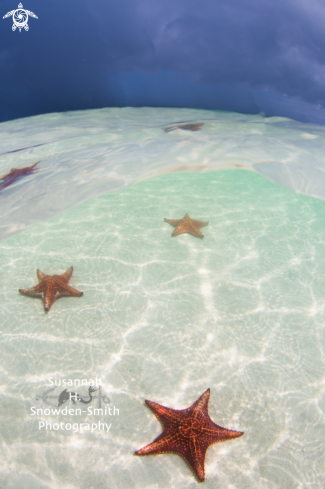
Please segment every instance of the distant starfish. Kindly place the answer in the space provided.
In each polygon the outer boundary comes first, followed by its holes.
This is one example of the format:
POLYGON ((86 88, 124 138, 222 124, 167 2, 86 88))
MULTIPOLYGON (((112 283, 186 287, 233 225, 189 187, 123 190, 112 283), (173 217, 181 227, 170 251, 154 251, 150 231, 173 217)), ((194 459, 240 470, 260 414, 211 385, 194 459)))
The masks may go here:
POLYGON ((187 213, 186 213, 183 219, 168 219, 164 218, 164 221, 170 224, 176 228, 171 235, 174 236, 187 232, 191 234, 195 235, 200 238, 204 237, 199 228, 209 225, 209 221, 207 222, 197 221, 190 218, 187 213))
POLYGON ((217 442, 224 441, 242 436, 244 432, 229 430, 214 423, 209 416, 208 411, 208 405, 210 394, 210 389, 207 389, 189 408, 181 410, 171 409, 147 400, 145 402, 154 413, 163 426, 163 431, 153 442, 134 453, 137 455, 159 454, 169 452, 173 452, 182 456, 188 463, 194 472, 199 481, 203 483, 205 476, 204 465, 206 452, 209 446, 217 442))
POLYGON ((13 183, 19 178, 22 176, 33 174, 37 170, 35 167, 39 161, 28 167, 25 167, 20 169, 12 168, 9 173, 1 176, 0 179, 5 181, 0 185, 0 191, 13 183))
POLYGON ((169 126, 165 128, 164 129, 165 132, 169 132, 173 131, 177 129, 188 130, 192 131, 196 131, 200 130, 204 123, 180 123, 177 125, 169 126))
POLYGON ((37 270, 37 276, 40 284, 28 289, 19 289, 19 292, 27 296, 38 297, 42 299, 44 305, 45 311, 49 311, 54 301, 58 298, 64 296, 75 296, 79 297, 83 295, 83 293, 69 286, 68 283, 73 272, 73 267, 70 267, 63 275, 54 275, 50 276, 45 274, 39 270, 37 270))

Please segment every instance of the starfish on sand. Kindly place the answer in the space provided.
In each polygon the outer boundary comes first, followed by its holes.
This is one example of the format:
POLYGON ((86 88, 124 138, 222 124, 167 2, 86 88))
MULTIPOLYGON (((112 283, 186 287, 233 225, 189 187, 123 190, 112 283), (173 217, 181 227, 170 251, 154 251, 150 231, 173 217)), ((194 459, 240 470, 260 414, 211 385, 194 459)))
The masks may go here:
POLYGON ((245 433, 224 428, 214 423, 209 416, 208 411, 208 405, 210 394, 210 389, 207 389, 188 409, 178 410, 168 408, 148 400, 144 401, 154 413, 163 426, 163 431, 153 442, 134 453, 137 455, 159 454, 169 452, 173 452, 182 456, 188 463, 194 472, 199 481, 203 483, 205 476, 204 467, 205 455, 209 446, 214 443, 224 441, 242 436, 245 433))
POLYGON ((0 180, 3 180, 3 182, 0 186, 0 190, 1 190, 15 182, 17 179, 23 176, 33 174, 38 169, 34 167, 40 162, 37 162, 32 165, 28 167, 20 168, 21 169, 12 168, 9 173, 4 175, 0 176, 0 180))
POLYGON ((169 126, 165 128, 164 129, 165 132, 169 132, 179 129, 191 131, 199 131, 204 124, 205 123, 179 123, 176 125, 169 126))
POLYGON ((164 218, 164 221, 170 224, 175 227, 175 229, 172 234, 172 237, 186 232, 194 235, 200 238, 204 237, 200 230, 201 227, 207 226, 210 222, 204 222, 191 219, 187 213, 182 219, 168 219, 164 218))
POLYGON ((64 296, 74 296, 79 297, 83 295, 83 293, 69 286, 68 283, 73 272, 73 267, 70 267, 66 272, 61 275, 47 275, 37 269, 37 275, 39 282, 37 285, 28 289, 19 289, 19 292, 27 296, 38 297, 42 299, 45 311, 49 311, 54 301, 58 298, 64 296))

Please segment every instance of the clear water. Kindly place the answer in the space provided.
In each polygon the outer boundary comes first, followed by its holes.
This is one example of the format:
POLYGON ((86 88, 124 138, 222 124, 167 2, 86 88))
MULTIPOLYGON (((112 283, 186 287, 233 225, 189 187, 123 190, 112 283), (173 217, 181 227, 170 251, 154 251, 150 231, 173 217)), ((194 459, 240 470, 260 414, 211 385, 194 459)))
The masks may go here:
POLYGON ((206 171, 237 168, 253 170, 285 187, 304 194, 325 199, 325 126, 300 123, 280 117, 265 118, 260 115, 247 115, 214 111, 185 109, 137 108, 115 108, 43 115, 8 122, 0 124, 0 175, 4 175, 12 168, 22 168, 39 161, 37 167, 40 171, 32 176, 17 181, 0 192, 1 221, 0 226, 0 239, 47 219, 94 196, 122 188, 151 177, 175 171, 206 171), (166 132, 162 128, 176 127, 178 121, 194 123, 204 123, 202 130, 194 132, 181 130, 166 132))
MULTIPOLYGON (((242 438, 210 446, 206 458, 206 488, 292 488, 311 489, 322 488, 325 475, 323 450, 325 398, 325 284, 323 279, 325 270, 325 201, 300 195, 269 181, 253 171, 236 170, 172 173, 155 177, 120 190, 95 197, 0 242, 0 313, 1 335, 0 349, 1 417, 1 488, 44 488, 193 488, 199 485, 188 466, 178 455, 169 454, 137 458, 133 453, 154 439, 161 431, 160 424, 144 404, 145 398, 178 409, 187 408, 210 386, 211 392, 209 410, 211 418, 221 426, 246 432, 242 438), (49 388, 49 378, 96 379, 101 379, 103 390, 120 414, 115 416, 97 416, 31 415, 31 407, 46 408, 36 397, 49 388), (36 268, 48 274, 62 273, 72 265, 74 269, 70 285, 85 292, 82 298, 59 298, 46 315, 41 300, 19 295, 18 289, 36 285, 36 268), (202 228, 204 240, 186 234, 171 238, 173 229, 163 218, 181 218, 187 211, 193 219, 209 220, 209 226, 202 228), (39 421, 74 423, 111 423, 110 431, 39 430, 39 421)), ((200 133, 174 131, 162 137, 185 138, 184 151, 200 133)), ((10 197, 18 189, 27 192, 34 179, 32 175, 8 188, 10 197)), ((64 387, 57 387, 53 394, 59 394, 64 387)), ((181 110, 176 120, 185 120, 181 110)))

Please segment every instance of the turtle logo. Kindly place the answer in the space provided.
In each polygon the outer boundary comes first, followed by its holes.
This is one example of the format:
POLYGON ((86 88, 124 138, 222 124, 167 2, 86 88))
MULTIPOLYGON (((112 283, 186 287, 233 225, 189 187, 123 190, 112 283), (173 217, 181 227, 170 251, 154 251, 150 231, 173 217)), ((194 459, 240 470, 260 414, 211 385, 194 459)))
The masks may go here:
POLYGON ((22 9, 23 5, 19 2, 18 9, 11 11, 4 15, 3 19, 7 18, 11 16, 12 16, 13 20, 12 30, 14 31, 18 28, 20 32, 23 27, 27 32, 29 30, 28 21, 28 16, 34 17, 34 18, 38 19, 38 18, 33 12, 26 10, 22 9))

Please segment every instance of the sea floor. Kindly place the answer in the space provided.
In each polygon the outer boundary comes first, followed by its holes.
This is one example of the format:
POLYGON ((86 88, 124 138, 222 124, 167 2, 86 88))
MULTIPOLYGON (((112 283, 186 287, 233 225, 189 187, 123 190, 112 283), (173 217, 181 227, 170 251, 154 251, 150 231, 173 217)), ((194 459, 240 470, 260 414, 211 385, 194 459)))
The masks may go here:
POLYGON ((170 108, 129 107, 125 108, 111 108, 40 115, 7 122, 0 124, 0 187, 12 168, 20 169, 35 165, 35 172, 13 181, 0 191, 0 240, 46 220, 93 197, 130 186, 142 180, 168 173, 182 171, 209 171, 229 169, 240 169, 253 170, 284 187, 300 193, 325 200, 325 126, 301 123, 280 117, 265 118, 261 115, 250 115, 219 111, 170 108))
MULTIPOLYGON (((325 477, 324 452, 325 424, 325 202, 281 188, 252 171, 228 170, 215 172, 172 173, 147 180, 127 188, 96 197, 44 222, 0 242, 0 322, 1 326, 0 347, 1 425, 0 487, 8 489, 119 489, 190 489, 201 486, 184 460, 173 453, 136 458, 133 452, 151 442, 161 431, 161 425, 144 403, 145 398, 178 410, 189 407, 207 388, 211 389, 209 413, 214 422, 227 428, 246 432, 241 438, 213 445, 207 450, 204 489, 322 489, 325 477), (119 413, 114 415, 33 415, 32 408, 49 408, 39 397, 51 387, 50 379, 101 379, 102 391, 119 413), (41 301, 18 294, 18 290, 37 284, 36 269, 48 274, 61 274, 71 266, 75 268, 69 285, 85 293, 82 298, 70 297, 58 299, 47 314, 41 301), (171 237, 173 229, 163 218, 179 219, 187 212, 194 219, 210 222, 202 229, 204 240, 188 234, 171 237), (109 423, 111 429, 84 430, 40 429, 39 423, 109 423)), ((65 389, 61 385, 50 393, 56 397, 65 389)), ((87 398, 88 387, 82 386, 78 391, 87 398)), ((69 400, 63 407, 74 408, 69 400)), ((98 399, 88 406, 98 407, 98 399)))

